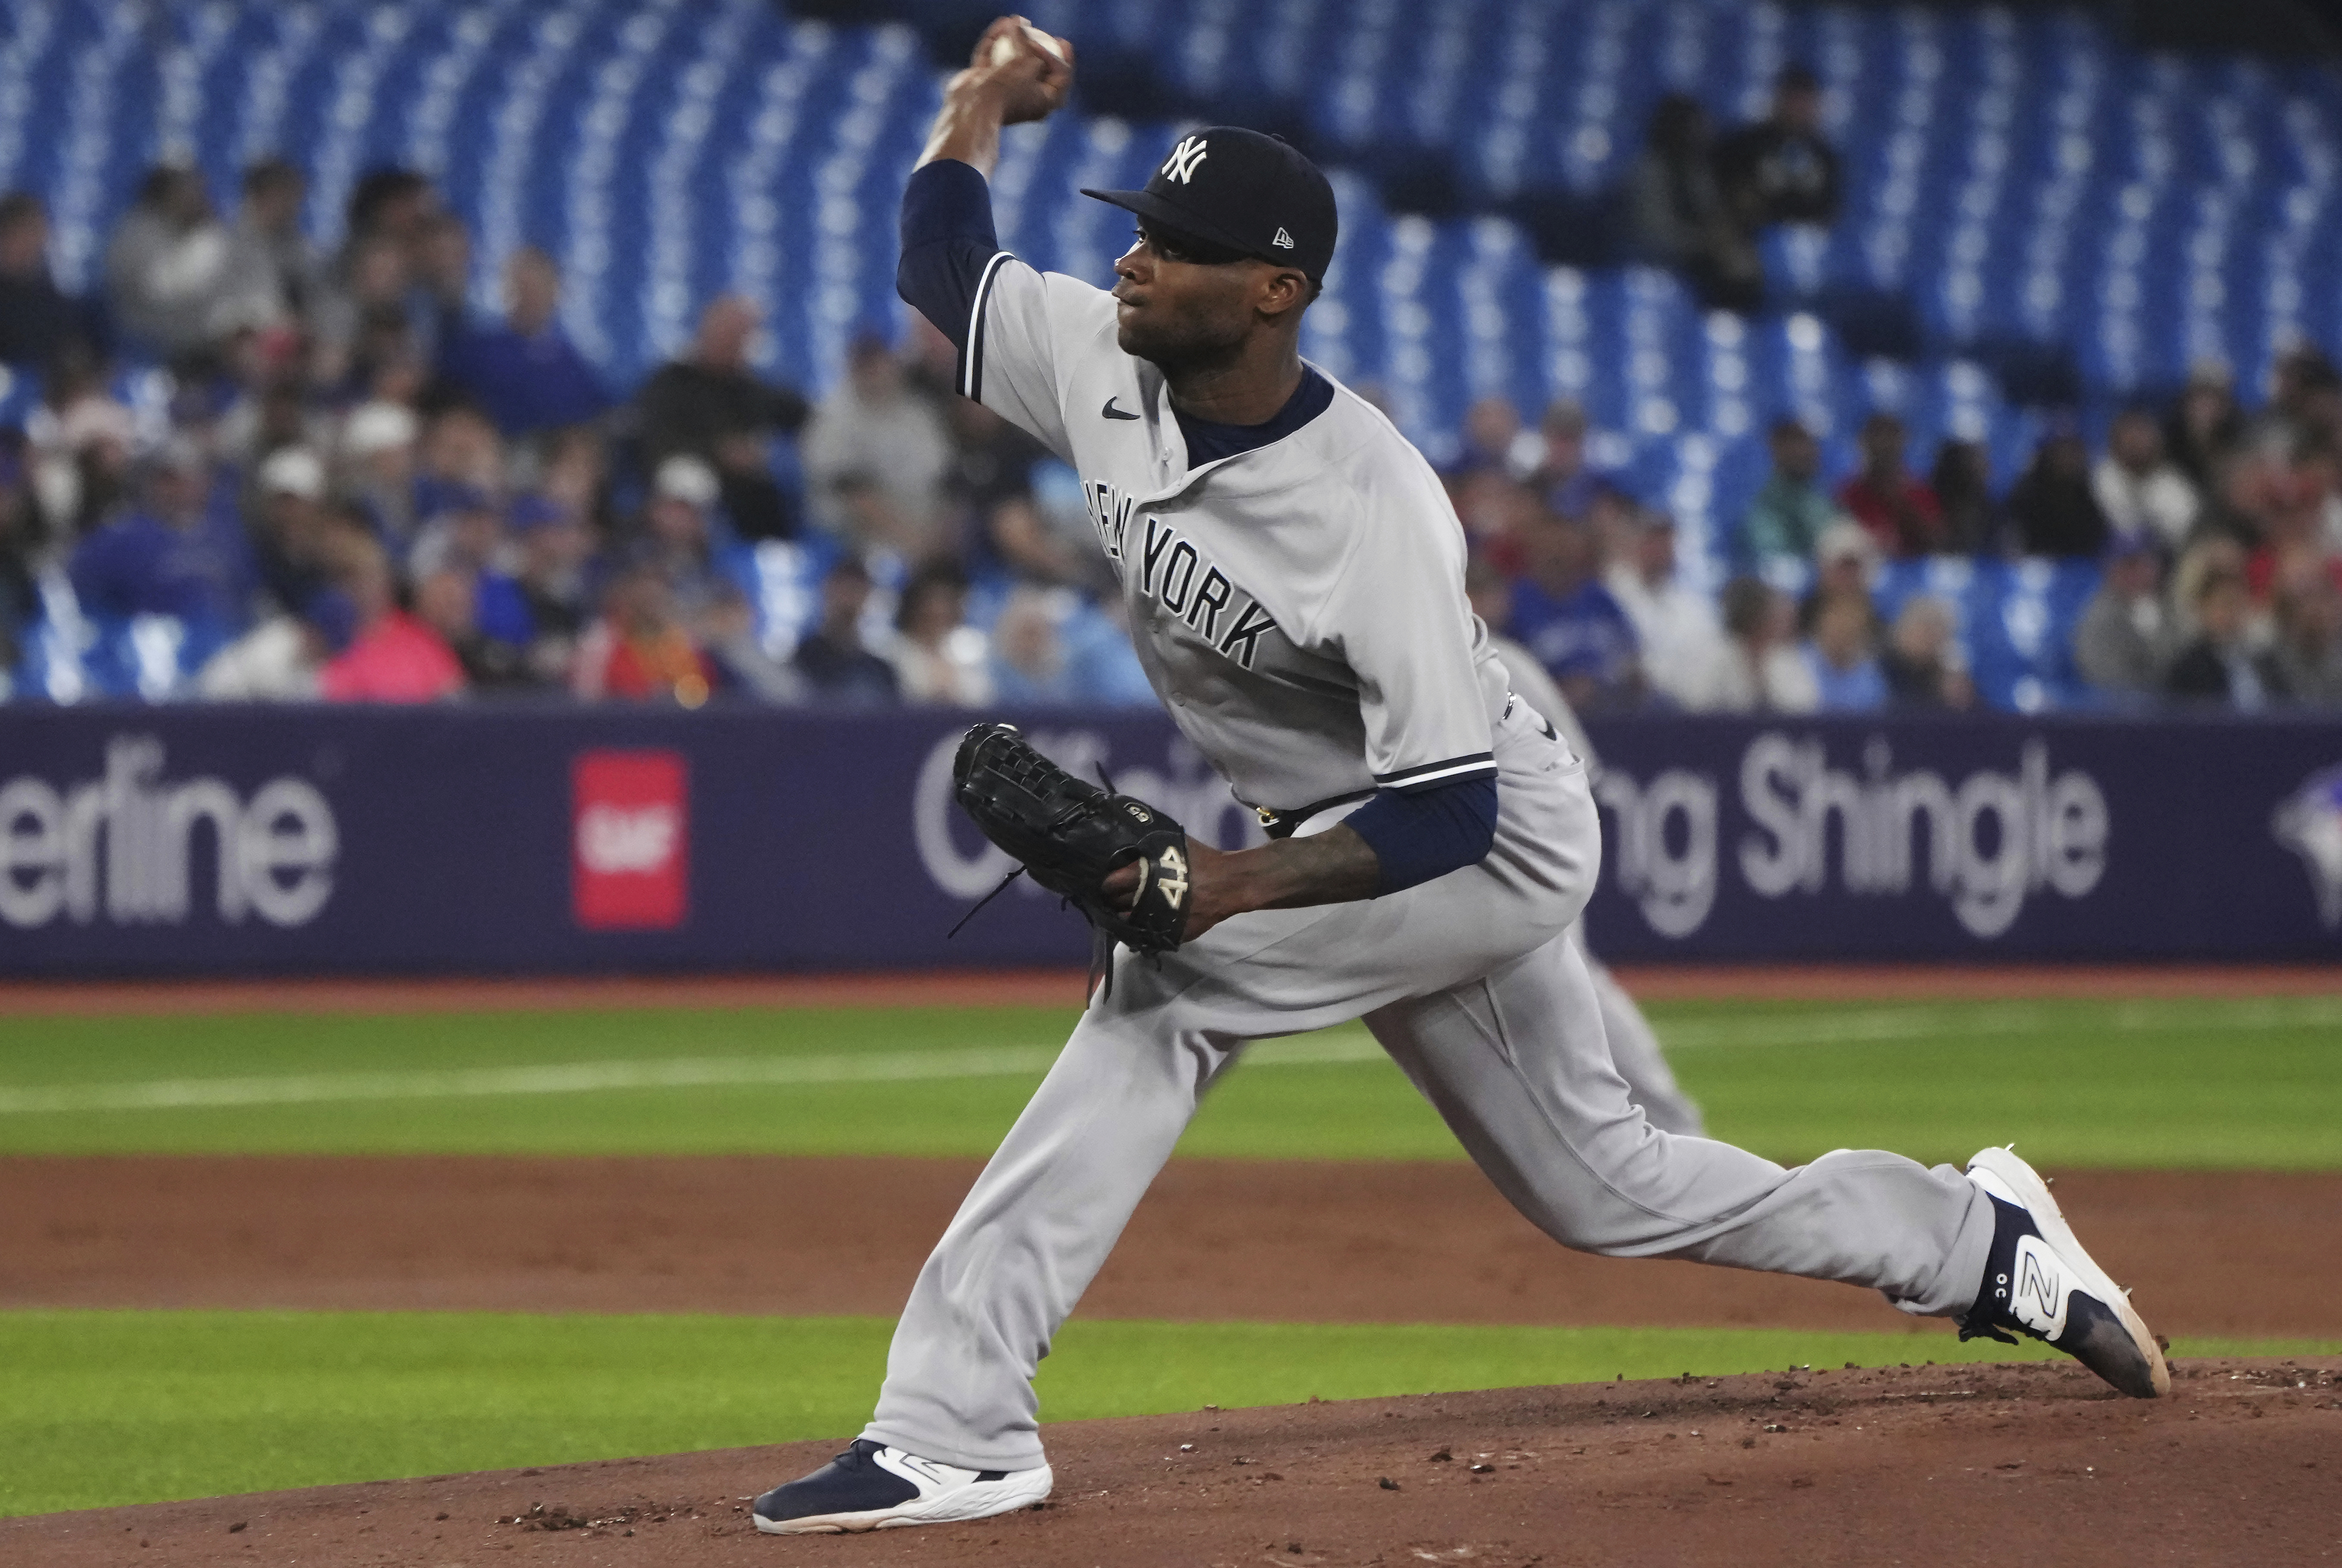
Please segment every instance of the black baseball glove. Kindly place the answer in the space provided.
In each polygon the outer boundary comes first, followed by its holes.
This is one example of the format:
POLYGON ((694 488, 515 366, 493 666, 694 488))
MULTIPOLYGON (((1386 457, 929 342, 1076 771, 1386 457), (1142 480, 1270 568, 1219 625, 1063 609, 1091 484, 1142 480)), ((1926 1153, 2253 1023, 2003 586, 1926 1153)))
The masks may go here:
POLYGON ((1161 953, 1179 946, 1188 911, 1189 875, 1186 835, 1180 824, 1141 801, 1095 786, 1066 772, 1034 749, 1011 724, 991 722, 968 730, 955 756, 954 774, 956 799, 989 840, 1019 861, 1031 878, 1079 909, 1106 946, 1116 941, 1140 953, 1161 953), (1141 866, 1136 898, 1126 912, 1109 904, 1103 884, 1109 874, 1134 861, 1141 866))

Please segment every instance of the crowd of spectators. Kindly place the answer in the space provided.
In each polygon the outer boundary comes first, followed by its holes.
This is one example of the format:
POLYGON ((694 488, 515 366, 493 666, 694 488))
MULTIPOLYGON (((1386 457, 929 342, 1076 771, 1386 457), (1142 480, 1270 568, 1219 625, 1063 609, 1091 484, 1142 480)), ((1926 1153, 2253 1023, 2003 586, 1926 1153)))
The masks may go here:
MULTIPOLYGON (((470 235, 419 175, 382 168, 355 183, 339 251, 323 255, 303 235, 304 177, 272 160, 247 170, 233 216, 220 216, 195 172, 156 168, 105 245, 101 290, 73 299, 49 276, 47 215, 31 195, 0 197, 0 357, 40 388, 20 427, 0 431, 0 678, 61 595, 91 624, 171 616, 195 654, 192 690, 206 698, 415 701, 544 692, 604 701, 1003 704, 1151 701, 1075 482, 997 415, 950 394, 952 349, 922 323, 906 345, 858 339, 836 390, 816 403, 756 375, 757 305, 737 295, 715 300, 683 354, 620 398, 563 331, 555 262, 524 247, 502 267, 500 313, 475 309, 470 235), (117 401, 116 366, 168 366, 166 408, 117 401)), ((1871 415, 1848 473, 1826 474, 1823 442, 1791 419, 1769 430, 1770 474, 1727 534, 1732 575, 1715 594, 1686 580, 1670 516, 1596 463, 1584 412, 1558 402, 1531 428, 1500 398, 1473 406, 1446 478, 1469 542, 1471 601, 1513 657, 1537 661, 1588 711, 1791 712, 1976 707, 1957 605, 1923 592, 1878 613, 1883 564, 1929 557, 2056 557, 2104 564, 2072 647, 2078 674, 2110 704, 2342 704, 2342 375, 2307 349, 2282 360, 2267 405, 2248 418, 2220 373, 2203 371, 2170 407, 2123 410, 2094 454, 2078 424, 2055 424, 2014 485, 1997 490, 1983 447, 1949 439, 1920 468, 1894 414, 1871 415)), ((1837 185, 1810 77, 1787 73, 1772 116, 1714 145, 1691 124, 1700 156, 1652 188, 1698 188, 1720 235, 1828 212, 1837 185)))
POLYGON ((1893 413, 1874 413, 1862 426, 1851 473, 1826 475, 1821 441, 1792 418, 1769 430, 1771 470, 1728 539, 1734 574, 1713 601, 1678 581, 1672 519, 1587 464, 1585 415, 1573 403, 1556 404, 1533 432, 1499 399, 1476 406, 1449 485, 1475 551, 1474 601, 1484 619, 1542 662, 1575 703, 1596 712, 1656 704, 1689 712, 1969 710, 1978 695, 1960 656, 1958 606, 1927 592, 1901 598, 1890 624, 1878 613, 1884 564, 1931 558, 2046 558, 2100 564, 2098 585, 2072 632, 2077 675, 2107 707, 2165 702, 2244 710, 2342 704, 2342 375, 2315 349, 2284 356, 2267 407, 2247 418, 2225 374, 2206 367, 2167 409, 2135 405, 2116 414, 2095 457, 2077 424, 2054 420, 2023 473, 2000 494, 1980 444, 1947 439, 1924 474, 1913 466, 1907 429, 1893 413))
POLYGON ((17 426, 0 432, 0 690, 36 623, 55 624, 62 599, 84 628, 167 616, 182 632, 195 695, 222 699, 421 700, 564 691, 584 700, 892 703, 1131 702, 1148 698, 1077 500, 1035 493, 1037 445, 949 393, 950 345, 928 333, 900 352, 874 337, 856 342, 842 385, 816 405, 753 369, 759 308, 734 295, 708 305, 686 350, 622 399, 563 331, 560 270, 545 253, 523 247, 502 266, 500 313, 474 309, 471 236, 420 175, 378 168, 355 183, 339 250, 320 255, 298 221, 308 194, 299 170, 272 159, 247 170, 233 214, 216 212, 200 173, 174 165, 153 170, 105 245, 100 287, 71 298, 51 278, 47 214, 29 194, 0 198, 0 358, 39 394, 17 426), (135 410, 116 393, 125 365, 163 366, 168 406, 135 410))

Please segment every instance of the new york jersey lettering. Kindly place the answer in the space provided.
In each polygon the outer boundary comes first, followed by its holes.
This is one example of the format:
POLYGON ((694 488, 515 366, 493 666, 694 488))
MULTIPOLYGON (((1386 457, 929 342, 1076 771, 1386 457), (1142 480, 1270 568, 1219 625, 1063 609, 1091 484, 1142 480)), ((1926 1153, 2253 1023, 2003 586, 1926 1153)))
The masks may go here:
MULTIPOLYGON (((1248 670, 1253 667, 1260 639, 1276 625, 1272 616, 1192 541, 1156 516, 1145 515, 1136 597, 1153 600, 1217 652, 1248 670)), ((1130 500, 1111 485, 1100 482, 1085 487, 1092 515, 1106 543, 1108 555, 1120 562, 1133 508, 1130 500)))

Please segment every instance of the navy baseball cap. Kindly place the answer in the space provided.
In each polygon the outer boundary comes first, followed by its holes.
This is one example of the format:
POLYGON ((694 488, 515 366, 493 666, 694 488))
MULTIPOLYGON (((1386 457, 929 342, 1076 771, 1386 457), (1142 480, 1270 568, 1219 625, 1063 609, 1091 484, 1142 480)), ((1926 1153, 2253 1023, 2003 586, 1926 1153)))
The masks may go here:
POLYGON ((1236 255, 1297 268, 1314 281, 1322 281, 1334 255, 1337 233, 1336 205, 1329 181, 1311 161, 1280 138, 1241 127, 1212 125, 1185 136, 1140 191, 1084 189, 1083 194, 1132 212, 1150 223, 1236 255))

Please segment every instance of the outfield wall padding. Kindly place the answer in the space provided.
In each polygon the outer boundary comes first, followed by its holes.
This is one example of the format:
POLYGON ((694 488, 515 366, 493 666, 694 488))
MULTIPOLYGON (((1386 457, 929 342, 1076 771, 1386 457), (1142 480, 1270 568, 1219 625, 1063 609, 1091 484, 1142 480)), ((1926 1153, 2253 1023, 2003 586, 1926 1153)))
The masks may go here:
MULTIPOLYGON (((477 706, 422 709, 0 709, 0 976, 756 971, 1080 964, 1087 946, 1079 921, 1021 880, 950 941, 945 933, 1009 867, 948 804, 949 756, 966 717, 942 712, 834 714, 477 706)), ((1588 924, 1596 948, 1612 959, 2342 959, 2342 722, 2299 720, 1640 718, 1598 722, 1606 866, 1588 924)), ((1248 814, 1163 717, 1128 713, 1032 714, 1027 730, 1064 763, 1156 803, 1227 845, 1257 836, 1248 814)))

